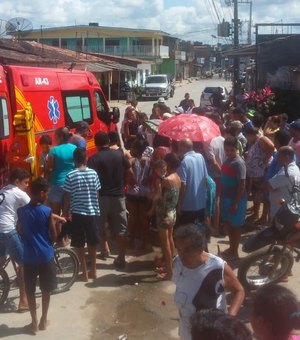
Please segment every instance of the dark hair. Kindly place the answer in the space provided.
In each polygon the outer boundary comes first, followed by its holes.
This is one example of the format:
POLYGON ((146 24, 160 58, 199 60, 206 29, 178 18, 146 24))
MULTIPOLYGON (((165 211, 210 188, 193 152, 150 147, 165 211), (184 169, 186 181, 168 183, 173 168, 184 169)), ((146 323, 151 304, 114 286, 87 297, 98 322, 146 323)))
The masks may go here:
POLYGON ((275 284, 270 284, 260 288, 255 294, 253 302, 253 316, 258 317, 262 317, 267 325, 274 339, 286 339, 292 330, 300 328, 300 312, 298 302, 294 294, 288 289, 282 286, 275 284))
POLYGON ((284 146, 288 145, 291 138, 289 133, 285 130, 278 130, 274 135, 274 140, 275 140, 281 145, 279 146, 284 146))
POLYGON ((180 165, 181 162, 178 156, 174 153, 169 153, 165 156, 164 160, 167 164, 170 170, 172 171, 176 171, 180 165))
POLYGON ((203 234, 199 227, 193 224, 191 224, 187 225, 181 226, 176 229, 174 233, 174 241, 181 240, 189 240, 190 242, 190 248, 194 250, 198 250, 201 252, 203 251, 205 243, 204 239, 203 234))
POLYGON ((109 144, 109 140, 110 142, 108 134, 103 132, 97 132, 94 138, 95 144, 98 147, 108 146, 109 144))
POLYGON ((144 119, 148 120, 148 115, 144 112, 137 112, 137 115, 138 119, 144 119))
POLYGON ((256 113, 253 118, 252 121, 254 127, 258 129, 262 127, 264 123, 265 120, 263 115, 259 113, 256 113))
POLYGON ((39 177, 33 181, 31 187, 31 191, 32 195, 37 195, 41 192, 47 192, 49 188, 49 183, 46 178, 41 177, 39 177))
POLYGON ((237 115, 242 116, 246 115, 245 111, 243 109, 239 108, 235 108, 232 112, 233 115, 237 115))
POLYGON ((111 145, 118 145, 120 147, 121 144, 120 139, 119 133, 116 131, 110 131, 109 133, 108 131, 109 143, 111 145))
POLYGON ((229 126, 225 128, 224 133, 225 134, 227 134, 233 137, 236 137, 237 135, 238 129, 234 126, 229 126))
POLYGON ((234 148, 238 149, 238 140, 237 138, 233 136, 230 136, 226 138, 224 142, 224 147, 226 146, 230 147, 234 147, 234 148))
POLYGON ((55 135, 60 138, 62 139, 62 141, 66 143, 68 140, 72 135, 67 127, 60 127, 55 130, 55 135))
POLYGON ((14 183, 17 180, 22 181, 31 177, 30 173, 25 169, 21 168, 14 168, 10 173, 10 183, 14 183))
POLYGON ((142 139, 136 139, 136 141, 135 139, 131 145, 131 148, 129 149, 135 149, 137 153, 137 156, 141 156, 145 150, 148 145, 148 142, 142 139))
POLYGON ((155 135, 153 139, 153 147, 154 149, 161 146, 168 147, 170 147, 171 143, 171 142, 170 138, 156 134, 155 135))
POLYGON ((236 317, 226 314, 223 311, 215 309, 204 309, 196 312, 193 316, 191 320, 192 326, 192 340, 197 340, 201 339, 210 340, 252 340, 252 336, 250 331, 242 321, 236 317))
POLYGON ((44 135, 42 135, 39 141, 39 145, 44 145, 44 144, 48 145, 52 145, 52 139, 50 135, 46 134, 44 135))
POLYGON ((73 153, 73 157, 74 163, 78 164, 79 165, 85 164, 87 156, 87 153, 85 148, 84 148, 79 147, 75 149, 73 153))
POLYGON ((84 121, 79 121, 81 122, 76 122, 75 125, 75 131, 79 133, 85 132, 84 131, 89 129, 89 125, 88 123, 84 121))
POLYGON ((258 135, 259 129, 258 129, 253 126, 251 126, 247 128, 245 132, 246 137, 247 135, 252 136, 250 135, 254 136, 258 135))

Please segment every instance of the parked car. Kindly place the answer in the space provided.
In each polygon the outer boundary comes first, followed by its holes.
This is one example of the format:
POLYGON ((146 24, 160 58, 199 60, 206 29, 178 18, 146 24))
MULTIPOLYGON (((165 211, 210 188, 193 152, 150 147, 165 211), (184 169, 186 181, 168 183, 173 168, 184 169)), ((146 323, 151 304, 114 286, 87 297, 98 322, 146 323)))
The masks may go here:
POLYGON ((214 87, 205 87, 205 88, 201 94, 200 101, 200 107, 212 106, 211 105, 210 98, 213 93, 219 88, 223 89, 222 90, 223 100, 224 105, 228 99, 229 95, 228 90, 223 86, 216 86, 214 87))
POLYGON ((175 90, 175 85, 168 75, 164 74, 161 74, 157 75, 151 75, 147 77, 145 83, 142 95, 143 98, 156 98, 163 97, 166 99, 170 98, 168 97, 173 97, 175 90))

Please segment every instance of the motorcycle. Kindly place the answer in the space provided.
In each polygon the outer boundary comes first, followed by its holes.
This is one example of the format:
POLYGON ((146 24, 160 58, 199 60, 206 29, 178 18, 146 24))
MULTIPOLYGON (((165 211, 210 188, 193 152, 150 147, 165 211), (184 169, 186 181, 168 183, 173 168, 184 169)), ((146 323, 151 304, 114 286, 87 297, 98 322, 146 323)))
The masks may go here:
POLYGON ((285 277, 289 276, 295 260, 297 263, 300 259, 300 241, 297 241, 293 244, 288 243, 290 238, 297 233, 300 233, 300 216, 298 212, 291 212, 287 207, 288 205, 284 203, 273 219, 271 226, 264 229, 249 239, 243 246, 243 251, 250 254, 241 260, 238 271, 238 278, 246 290, 254 290, 264 285, 281 281, 285 277))

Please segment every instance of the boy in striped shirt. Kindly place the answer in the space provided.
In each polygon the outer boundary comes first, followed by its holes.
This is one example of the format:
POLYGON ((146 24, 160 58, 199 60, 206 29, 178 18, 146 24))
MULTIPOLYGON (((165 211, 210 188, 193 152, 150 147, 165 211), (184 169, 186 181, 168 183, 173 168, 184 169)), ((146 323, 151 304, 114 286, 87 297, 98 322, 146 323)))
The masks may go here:
POLYGON ((99 242, 99 238, 98 221, 100 214, 98 199, 98 191, 100 188, 100 182, 96 172, 86 166, 87 160, 86 150, 82 148, 78 148, 74 150, 73 158, 76 169, 72 171, 67 175, 64 187, 65 195, 64 212, 64 216, 71 217, 72 223, 72 238, 71 245, 77 248, 82 269, 82 280, 87 282, 89 278, 96 279, 96 247, 99 242), (91 268, 88 273, 84 249, 86 242, 91 263, 91 268))

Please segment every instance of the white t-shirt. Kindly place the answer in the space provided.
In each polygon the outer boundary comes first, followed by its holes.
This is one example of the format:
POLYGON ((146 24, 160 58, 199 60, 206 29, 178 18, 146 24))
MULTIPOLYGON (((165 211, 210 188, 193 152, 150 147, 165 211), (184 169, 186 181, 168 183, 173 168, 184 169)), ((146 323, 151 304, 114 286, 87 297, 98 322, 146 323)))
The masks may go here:
MULTIPOLYGON (((203 144, 204 148, 204 151, 206 156, 209 161, 216 161, 220 168, 221 168, 226 159, 226 157, 224 149, 224 137, 220 136, 217 136, 212 139, 209 143, 205 143, 203 144)), ((211 176, 214 178, 215 177, 220 177, 220 173, 218 173, 214 168, 211 172, 211 176)))
POLYGON ((179 256, 176 256, 173 263, 173 280, 176 286, 175 299, 175 303, 178 307, 180 319, 179 322, 179 335, 182 340, 191 340, 191 328, 190 317, 197 311, 193 301, 196 295, 199 295, 198 304, 198 309, 202 309, 217 308, 227 313, 226 297, 224 290, 224 271, 225 261, 214 255, 208 253, 208 259, 204 264, 194 269, 190 269, 183 266, 179 256))
POLYGON ((0 233, 8 233, 12 231, 16 228, 17 220, 17 209, 29 203, 31 198, 23 191, 16 186, 11 184, 10 184, 0 189, 0 233))
POLYGON ((300 171, 298 167, 295 162, 291 162, 287 167, 287 172, 290 177, 287 177, 283 166, 276 175, 269 180, 269 183, 275 191, 270 191, 270 213, 272 219, 280 207, 280 202, 282 198, 287 202, 289 202, 291 198, 291 193, 293 186, 295 182, 299 185, 300 179, 300 171))

